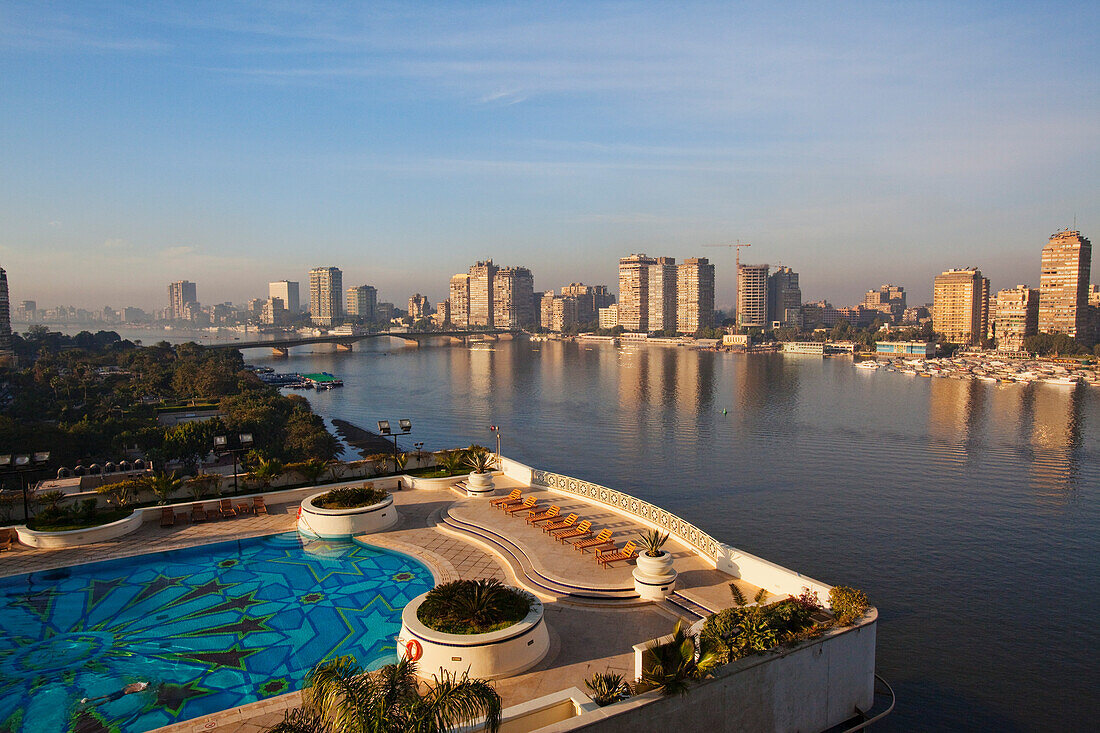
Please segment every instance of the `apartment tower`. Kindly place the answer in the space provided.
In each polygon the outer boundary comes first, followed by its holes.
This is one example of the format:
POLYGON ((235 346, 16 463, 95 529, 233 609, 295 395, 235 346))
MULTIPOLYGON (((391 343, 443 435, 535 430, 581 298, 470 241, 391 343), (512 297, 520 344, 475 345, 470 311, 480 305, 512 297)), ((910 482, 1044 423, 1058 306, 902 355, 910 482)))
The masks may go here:
POLYGON ((693 334, 702 328, 712 328, 714 324, 714 296, 715 292, 714 267, 706 258, 687 258, 679 266, 677 272, 677 329, 680 333, 693 334))
POLYGON ((346 311, 347 315, 368 323, 377 321, 377 291, 375 287, 367 285, 349 287, 346 292, 346 311))
POLYGON ((10 304, 8 284, 6 272, 3 268, 0 268, 0 356, 11 356, 12 352, 12 337, 10 311, 10 304))
POLYGON ((338 268, 332 266, 312 268, 309 273, 310 281, 310 313, 312 322, 317 325, 332 326, 342 321, 344 312, 342 277, 342 271, 338 268))
POLYGON ((781 266, 768 276, 768 311, 767 320, 768 324, 798 322, 801 305, 801 292, 799 284, 799 275, 790 268, 781 266))
POLYGON ((996 295, 994 331, 999 349, 1019 351, 1024 350, 1024 339, 1038 333, 1039 291, 1019 284, 1016 288, 1000 290, 996 295))
POLYGON ((195 283, 184 280, 170 283, 168 287, 169 301, 169 311, 168 316, 170 320, 184 319, 190 314, 192 305, 197 303, 197 289, 195 283))
POLYGON ((492 286, 493 308, 493 324, 498 328, 514 329, 529 326, 536 322, 533 306, 533 275, 527 267, 504 267, 496 270, 492 286))
POLYGON ((678 274, 675 258, 667 257, 656 257, 654 263, 648 266, 648 331, 661 331, 671 334, 677 330, 677 294, 676 290, 678 274))
POLYGON ((269 283, 269 298, 277 298, 281 299, 288 313, 292 314, 296 314, 300 312, 300 301, 299 282, 282 280, 269 283))
POLYGON ((498 269, 491 259, 482 262, 478 262, 469 269, 469 312, 468 321, 470 326, 482 326, 491 327, 495 326, 494 317, 494 307, 493 288, 495 276, 498 269))
POLYGON ((933 330, 943 335, 948 342, 966 345, 980 344, 986 337, 988 329, 989 280, 982 277, 981 271, 975 268, 946 270, 935 278, 933 292, 933 330))
POLYGON ((1091 242, 1077 231, 1063 230, 1052 235, 1042 252, 1039 298, 1038 331, 1046 333, 1062 333, 1079 340, 1088 339, 1091 334, 1088 298, 1091 264, 1091 242))
POLYGON ((649 317, 649 292, 650 280, 648 271, 650 266, 656 264, 657 260, 642 254, 634 254, 620 259, 619 272, 619 324, 624 330, 646 332, 650 330, 649 317))
POLYGON ((741 265, 738 274, 738 307, 737 320, 739 328, 768 328, 768 289, 769 267, 768 263, 759 265, 741 265))
POLYGON ((465 329, 469 326, 470 275, 466 273, 462 273, 452 276, 449 285, 450 320, 453 327, 457 329, 465 329))

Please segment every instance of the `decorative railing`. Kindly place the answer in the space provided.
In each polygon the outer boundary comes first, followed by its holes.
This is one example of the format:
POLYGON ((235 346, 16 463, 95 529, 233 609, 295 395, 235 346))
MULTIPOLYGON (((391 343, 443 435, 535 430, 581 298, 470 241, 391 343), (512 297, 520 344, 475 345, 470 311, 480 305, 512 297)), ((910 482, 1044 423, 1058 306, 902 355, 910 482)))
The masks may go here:
POLYGON ((719 561, 719 542, 692 524, 658 506, 620 491, 582 480, 532 468, 532 484, 570 493, 613 507, 620 511, 631 514, 670 533, 713 561, 719 561))

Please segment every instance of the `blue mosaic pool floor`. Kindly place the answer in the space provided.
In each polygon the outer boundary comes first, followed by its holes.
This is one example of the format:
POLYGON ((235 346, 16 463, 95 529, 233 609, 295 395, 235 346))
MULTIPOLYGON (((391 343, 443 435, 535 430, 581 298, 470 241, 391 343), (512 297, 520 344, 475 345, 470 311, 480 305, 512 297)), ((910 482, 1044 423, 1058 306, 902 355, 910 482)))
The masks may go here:
POLYGON ((50 732, 55 731, 144 731, 299 689, 308 670, 319 661, 348 654, 370 669, 396 660, 394 639, 400 628, 400 611, 408 601, 433 586, 428 568, 408 556, 346 542, 312 541, 287 533, 0 578, 0 731, 50 732), (81 699, 109 695, 134 682, 149 682, 147 690, 112 700, 81 703, 81 699))

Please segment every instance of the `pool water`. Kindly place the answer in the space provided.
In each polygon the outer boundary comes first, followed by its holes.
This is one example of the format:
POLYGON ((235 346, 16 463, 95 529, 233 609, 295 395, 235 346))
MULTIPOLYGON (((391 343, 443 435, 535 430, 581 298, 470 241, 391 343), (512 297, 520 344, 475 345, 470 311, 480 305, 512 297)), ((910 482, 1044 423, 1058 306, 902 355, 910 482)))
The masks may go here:
POLYGON ((347 542, 311 540, 287 533, 0 578, 0 731, 143 731, 297 690, 314 663, 349 654, 365 667, 376 668, 396 660, 395 642, 402 607, 434 584, 428 568, 408 556, 347 542), (109 696, 136 681, 149 683, 142 692, 81 703, 82 699, 109 696))

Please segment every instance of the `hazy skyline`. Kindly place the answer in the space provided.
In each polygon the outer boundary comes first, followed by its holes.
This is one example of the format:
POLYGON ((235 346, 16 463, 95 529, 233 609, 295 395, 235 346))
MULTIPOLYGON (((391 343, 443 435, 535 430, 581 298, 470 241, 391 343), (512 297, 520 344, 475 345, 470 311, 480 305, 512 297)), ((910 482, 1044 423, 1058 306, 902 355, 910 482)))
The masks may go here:
POLYGON ((742 261, 789 265, 800 273, 804 299, 850 304, 884 281, 903 284, 914 303, 929 300, 933 275, 952 266, 978 266, 997 289, 1023 283, 1038 287, 1040 250, 1051 233, 1076 222, 1086 237, 1100 236, 1097 175, 1100 147, 1095 4, 940 3, 843 5, 558 3, 551 5, 378 4, 320 9, 298 4, 25 3, 0 1, 0 221, 0 263, 9 273, 12 298, 56 304, 164 307, 169 280, 194 280, 203 304, 265 295, 269 279, 306 281, 310 266, 341 266, 346 286, 369 283, 400 306, 415 290, 443 300, 448 277, 485 258, 531 267, 539 291, 577 281, 617 286, 617 260, 630 253, 709 257, 716 266, 717 305, 733 302, 733 251, 701 246, 740 239, 752 243, 742 261))

